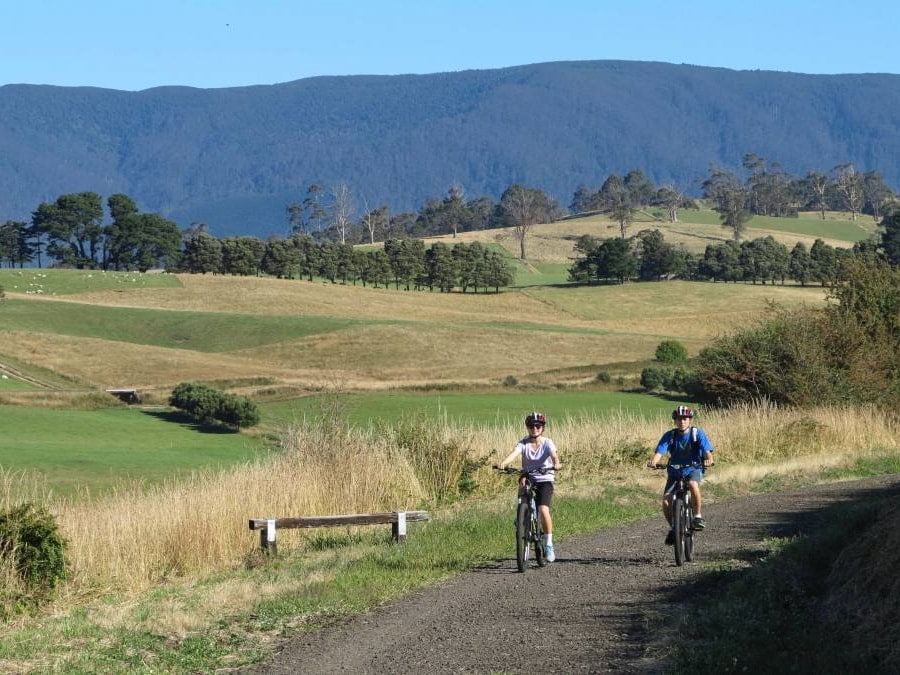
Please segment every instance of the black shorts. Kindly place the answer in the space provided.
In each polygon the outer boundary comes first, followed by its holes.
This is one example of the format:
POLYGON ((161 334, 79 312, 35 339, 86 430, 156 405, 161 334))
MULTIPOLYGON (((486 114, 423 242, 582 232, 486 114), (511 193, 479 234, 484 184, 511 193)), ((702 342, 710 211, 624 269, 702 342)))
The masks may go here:
POLYGON ((543 481, 541 482, 535 482, 536 502, 538 506, 545 505, 543 506, 551 507, 552 499, 554 492, 554 481, 543 481))

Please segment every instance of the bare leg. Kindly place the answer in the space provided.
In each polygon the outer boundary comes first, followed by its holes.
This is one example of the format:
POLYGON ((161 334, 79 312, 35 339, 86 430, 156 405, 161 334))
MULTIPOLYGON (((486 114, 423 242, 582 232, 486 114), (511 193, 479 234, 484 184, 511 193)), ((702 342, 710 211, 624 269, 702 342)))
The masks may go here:
POLYGON ((549 507, 545 505, 540 505, 538 508, 541 520, 543 526, 544 534, 552 534, 552 520, 549 507))
POLYGON ((699 488, 699 484, 695 481, 689 481, 689 486, 692 496, 693 514, 695 515, 702 513, 701 493, 699 488))

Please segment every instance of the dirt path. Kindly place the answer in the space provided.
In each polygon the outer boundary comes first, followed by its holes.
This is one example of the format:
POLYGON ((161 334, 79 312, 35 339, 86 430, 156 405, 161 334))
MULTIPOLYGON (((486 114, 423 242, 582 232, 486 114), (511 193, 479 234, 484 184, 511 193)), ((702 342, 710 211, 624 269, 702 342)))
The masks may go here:
MULTIPOLYGON (((671 548, 663 545, 665 529, 660 518, 557 543, 557 561, 546 568, 517 573, 512 558, 414 594, 343 624, 295 639, 271 662, 255 670, 260 673, 451 673, 599 672, 663 673, 664 641, 664 612, 676 611, 701 590, 693 582, 701 571, 697 564, 675 567, 671 548)), ((764 538, 784 536, 814 528, 821 509, 833 502, 885 494, 900 495, 900 476, 888 476, 708 504, 704 511, 709 528, 698 537, 695 554, 696 562, 727 561, 746 563, 765 553, 764 538)))

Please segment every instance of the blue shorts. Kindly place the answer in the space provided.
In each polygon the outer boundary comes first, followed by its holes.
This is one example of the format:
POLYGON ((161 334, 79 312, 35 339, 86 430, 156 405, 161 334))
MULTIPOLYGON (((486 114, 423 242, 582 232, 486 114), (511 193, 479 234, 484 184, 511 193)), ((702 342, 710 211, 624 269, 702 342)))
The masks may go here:
MULTIPOLYGON (((695 481, 698 485, 702 483, 703 477, 703 470, 699 468, 690 467, 683 469, 680 473, 689 481, 695 481)), ((677 477, 670 474, 667 479, 663 494, 668 495, 674 491, 674 488, 677 477)))

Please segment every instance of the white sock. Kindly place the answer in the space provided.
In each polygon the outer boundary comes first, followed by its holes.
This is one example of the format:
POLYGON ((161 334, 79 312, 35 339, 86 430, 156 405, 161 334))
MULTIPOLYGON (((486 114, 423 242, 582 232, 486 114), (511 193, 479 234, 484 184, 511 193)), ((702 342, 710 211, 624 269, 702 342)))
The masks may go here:
POLYGON ((546 534, 545 537, 545 545, 552 545, 552 533, 550 534, 546 534))

